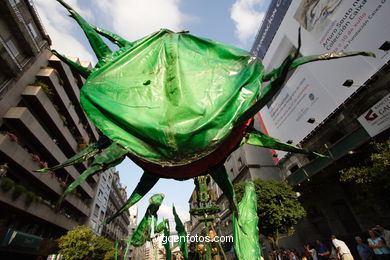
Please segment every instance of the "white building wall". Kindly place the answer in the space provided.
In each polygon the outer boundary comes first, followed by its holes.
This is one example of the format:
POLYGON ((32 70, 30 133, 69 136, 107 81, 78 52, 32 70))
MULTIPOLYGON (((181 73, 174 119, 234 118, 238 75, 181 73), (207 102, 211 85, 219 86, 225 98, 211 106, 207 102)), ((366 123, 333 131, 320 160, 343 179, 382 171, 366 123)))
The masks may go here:
POLYGON ((101 173, 99 180, 97 191, 95 196, 92 208, 90 218, 89 216, 88 226, 92 228, 97 235, 101 235, 102 227, 98 225, 103 221, 106 212, 109 199, 109 195, 111 190, 112 182, 112 177, 115 171, 115 168, 111 168, 101 173))

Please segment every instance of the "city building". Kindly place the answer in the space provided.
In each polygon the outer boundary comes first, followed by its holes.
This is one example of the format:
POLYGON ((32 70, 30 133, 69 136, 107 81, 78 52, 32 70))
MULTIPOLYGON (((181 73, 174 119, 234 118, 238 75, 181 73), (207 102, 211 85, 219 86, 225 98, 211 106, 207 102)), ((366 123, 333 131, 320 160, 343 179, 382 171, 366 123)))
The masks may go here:
POLYGON ((64 200, 60 207, 56 210, 56 204, 65 187, 78 177, 88 166, 88 162, 47 173, 37 173, 33 171, 41 168, 58 164, 82 149, 88 144, 97 140, 99 134, 86 117, 79 103, 79 90, 85 80, 50 53, 50 38, 44 30, 32 1, 24 0, 8 0, 0 2, 0 172, 0 210, 2 214, 0 218, 0 259, 33 258, 37 255, 47 255, 53 247, 53 241, 75 226, 86 224, 89 217, 91 204, 94 197, 99 177, 95 176, 89 178, 64 200))
POLYGON ((365 231, 379 223, 390 226, 389 208, 379 203, 365 204, 358 198, 365 195, 356 185, 340 181, 340 170, 356 165, 368 158, 369 143, 374 140, 384 142, 389 136, 390 117, 389 74, 389 18, 390 4, 383 1, 329 1, 325 4, 316 5, 317 1, 275 1, 271 3, 252 48, 252 53, 262 59, 267 73, 281 64, 287 55, 298 48, 298 28, 301 27, 302 44, 297 57, 332 52, 367 51, 375 54, 377 58, 359 56, 329 61, 321 61, 304 65, 291 71, 281 91, 260 113, 267 132, 280 140, 298 145, 304 148, 329 155, 325 158, 307 155, 278 152, 276 156, 280 170, 280 177, 294 187, 300 196, 299 198, 307 212, 307 217, 299 223, 294 239, 284 239, 280 246, 295 247, 320 239, 328 241, 331 234, 336 234, 354 250, 355 246, 353 239, 355 235, 367 236, 365 231))
POLYGON ((102 226, 100 224, 104 219, 106 212, 112 185, 112 179, 116 168, 110 168, 100 174, 100 177, 97 189, 91 209, 91 213, 88 221, 89 227, 91 227, 97 235, 101 235, 102 230, 102 226))
MULTIPOLYGON (((125 211, 125 212, 116 218, 108 224, 103 226, 101 235, 107 237, 113 241, 117 241, 120 249, 123 253, 127 245, 127 244, 124 240, 128 240, 129 231, 128 227, 130 223, 130 216, 129 211, 125 211)), ((115 213, 124 205, 127 200, 126 186, 122 185, 120 182, 119 172, 115 171, 112 176, 111 183, 112 181, 106 212, 106 218, 113 215, 115 213)))
MULTIPOLYGON (((137 226, 138 216, 138 206, 136 205, 131 206, 128 211, 129 212, 129 216, 128 235, 128 239, 130 239, 135 230, 137 226)), ((127 259, 138 259, 136 258, 135 257, 135 249, 137 249, 129 244, 127 246, 128 248, 127 259)))

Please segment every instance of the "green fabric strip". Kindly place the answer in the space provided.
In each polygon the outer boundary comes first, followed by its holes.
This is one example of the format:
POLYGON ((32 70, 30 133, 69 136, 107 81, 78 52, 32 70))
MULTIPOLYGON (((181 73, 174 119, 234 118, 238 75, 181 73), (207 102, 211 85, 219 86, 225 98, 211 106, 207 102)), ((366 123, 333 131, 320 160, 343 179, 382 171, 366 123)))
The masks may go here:
POLYGON ((238 219, 233 215, 233 224, 234 246, 235 252, 238 259, 261 259, 261 251, 259 241, 259 234, 258 223, 259 219, 257 213, 257 200, 253 182, 248 182, 245 187, 245 191, 242 199, 238 206, 239 215, 238 219))
POLYGON ((168 239, 170 235, 169 230, 170 230, 169 226, 169 222, 167 222, 164 228, 164 235, 166 238, 166 243, 163 243, 165 250, 166 260, 171 260, 172 258, 171 254, 171 250, 170 246, 169 239, 168 239))
POLYGON ((270 83, 263 89, 260 92, 256 102, 240 117, 238 119, 236 125, 239 125, 245 122, 251 118, 263 107, 272 99, 283 86, 286 79, 289 68, 298 55, 300 50, 301 44, 301 28, 299 28, 298 37, 298 45, 297 49, 288 56, 278 68, 274 70, 273 78, 270 79, 270 83))
POLYGON ((176 225, 176 230, 178 234, 179 238, 179 246, 185 260, 189 259, 188 258, 188 249, 187 240, 186 235, 187 237, 187 233, 185 230, 184 226, 177 213, 174 204, 173 207, 173 213, 176 225))
POLYGON ((106 44, 101 38, 97 32, 89 25, 90 24, 83 19, 72 7, 67 4, 62 0, 56 0, 67 9, 71 15, 77 22, 80 26, 84 32, 90 43, 90 44, 96 55, 99 60, 103 59, 106 55, 111 54, 112 52, 106 44))
POLYGON ((114 219, 125 211, 127 210, 145 196, 154 186, 158 181, 160 178, 145 171, 135 189, 125 204, 115 213, 107 219, 102 223, 103 225, 109 223, 114 219))
POLYGON ((237 206, 237 202, 234 190, 233 185, 228 174, 227 173, 225 168, 224 165, 220 165, 220 166, 212 170, 210 175, 211 175, 214 180, 223 192, 226 195, 235 214, 236 216, 238 213, 237 206))
POLYGON ((51 50, 51 52, 55 55, 62 61, 68 65, 76 70, 81 76, 85 78, 85 79, 89 77, 89 76, 92 72, 88 69, 75 62, 60 54, 55 50, 51 50))
MULTIPOLYGON (((368 56, 375 57, 375 54, 370 52, 339 52, 335 53, 329 53, 317 55, 305 56, 297 59, 293 61, 293 63, 289 66, 289 70, 292 70, 303 64, 315 61, 321 61, 335 59, 346 57, 359 56, 359 55, 364 56, 368 56)), ((264 76, 264 81, 268 81, 277 76, 278 70, 279 69, 274 69, 274 70, 264 76)))
POLYGON ((309 151, 295 146, 290 144, 285 143, 277 139, 262 133, 258 132, 257 133, 249 132, 243 139, 241 144, 245 143, 250 145, 262 147, 279 150, 290 152, 308 154, 312 154, 321 157, 326 157, 328 156, 318 153, 309 151))
POLYGON ((91 25, 91 26, 95 31, 109 40, 120 48, 130 46, 134 45, 130 42, 124 39, 118 35, 96 26, 91 25))
POLYGON ((90 176, 96 174, 100 172, 108 169, 117 165, 123 161, 128 150, 122 149, 117 143, 112 143, 102 154, 98 155, 92 163, 90 167, 86 170, 75 180, 70 184, 61 196, 57 204, 58 207, 62 202, 65 197, 83 182, 90 176))
POLYGON ((143 218, 137 227, 130 239, 133 246, 142 246, 146 241, 150 240, 152 223, 153 217, 157 217, 157 212, 162 203, 164 196, 163 194, 154 194, 149 200, 150 203, 147 209, 143 218))

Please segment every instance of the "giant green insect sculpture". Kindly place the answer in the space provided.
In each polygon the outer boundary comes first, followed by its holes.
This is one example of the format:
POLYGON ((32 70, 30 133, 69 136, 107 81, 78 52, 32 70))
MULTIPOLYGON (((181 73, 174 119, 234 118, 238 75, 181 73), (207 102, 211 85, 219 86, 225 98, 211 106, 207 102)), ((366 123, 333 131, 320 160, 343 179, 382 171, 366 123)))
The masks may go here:
MULTIPOLYGON (((117 35, 89 24, 74 10, 62 0, 56 0, 67 9, 85 33, 98 59, 96 66, 90 70, 53 51, 60 59, 78 71, 87 80, 81 90, 81 104, 87 115, 102 133, 106 139, 90 146, 56 168, 76 163, 102 152, 95 159, 90 169, 86 171, 68 187, 62 198, 89 176, 120 163, 127 156, 145 170, 144 174, 135 190, 125 205, 115 214, 105 221, 110 221, 141 199, 154 185, 161 178, 187 179, 209 173, 229 198, 234 211, 237 216, 237 208, 231 183, 223 165, 226 158, 242 144, 246 143, 258 146, 294 152, 307 153, 311 152, 286 144, 253 129, 253 119, 256 113, 271 100, 282 87, 289 71, 305 63, 358 55, 373 56, 373 54, 364 52, 334 53, 297 58, 300 45, 300 36, 297 51, 289 55, 280 66, 267 74, 260 59, 241 49, 215 41, 194 36, 184 32, 177 33, 164 29, 134 42, 129 42, 117 35), (120 50, 112 51, 101 38, 100 34, 118 46, 120 50), (263 88, 262 82, 268 82, 263 88)), ((47 168, 38 171, 43 172, 51 169, 47 168)))
POLYGON ((141 221, 138 225, 131 237, 130 240, 131 245, 136 246, 140 246, 144 244, 151 239, 151 232, 152 222, 154 219, 154 233, 158 233, 162 232, 165 225, 166 225, 166 221, 164 220, 162 225, 157 225, 157 212, 162 203, 164 196, 163 194, 154 194, 149 200, 149 205, 146 211, 144 216, 141 221), (156 230, 160 228, 162 230, 156 230))

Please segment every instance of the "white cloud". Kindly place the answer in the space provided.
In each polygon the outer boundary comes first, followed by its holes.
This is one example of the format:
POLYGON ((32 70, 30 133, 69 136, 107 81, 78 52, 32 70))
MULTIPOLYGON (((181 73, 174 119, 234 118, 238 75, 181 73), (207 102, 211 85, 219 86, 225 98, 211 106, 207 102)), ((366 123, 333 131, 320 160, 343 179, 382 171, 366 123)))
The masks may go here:
MULTIPOLYGON (((52 0, 41 0, 39 1, 35 1, 38 11, 44 26, 52 41, 52 48, 57 50, 60 53, 69 56, 79 57, 81 60, 92 61, 95 59, 91 54, 75 36, 74 32, 78 24, 73 19, 68 16, 67 10, 57 2, 52 0)), ((68 3, 76 10, 86 18, 91 18, 91 13, 87 10, 82 11, 76 0, 67 0, 68 3)))
POLYGON ((180 0, 110 0, 101 0, 96 2, 96 3, 99 8, 98 12, 107 17, 112 17, 112 27, 115 32, 130 41, 138 40, 140 38, 148 35, 162 28, 166 28, 174 31, 178 31, 182 30, 183 22, 189 17, 179 10, 180 0))
POLYGON ((255 36, 258 29, 264 17, 265 13, 259 10, 262 6, 264 1, 262 0, 236 0, 231 9, 230 16, 233 21, 234 21, 236 29, 235 32, 236 35, 240 41, 245 47, 250 47, 247 45, 252 43, 251 42, 255 36))
MULTIPOLYGON (((133 41, 157 31, 162 28, 166 28, 175 31, 179 31, 186 28, 182 28, 183 24, 191 18, 180 11, 179 6, 181 0, 102 0, 94 2, 89 8, 80 6, 81 0, 66 0, 75 10, 89 22, 106 29, 110 29, 130 41, 133 41)), ((78 26, 74 19, 70 18, 65 8, 57 2, 53 0, 40 0, 35 2, 45 28, 52 40, 52 48, 65 55, 78 57, 82 60, 95 60, 95 56, 91 53, 90 49, 84 46, 85 42, 77 38, 80 34, 78 26)))
MULTIPOLYGON (((165 204, 162 204, 157 212, 159 219, 166 218, 164 219, 169 219, 171 227, 172 229, 172 223, 174 223, 174 217, 172 209, 172 207, 165 204)), ((175 207, 178 215, 183 224, 190 219, 190 215, 188 211, 185 210, 179 206, 176 205, 175 207)))

